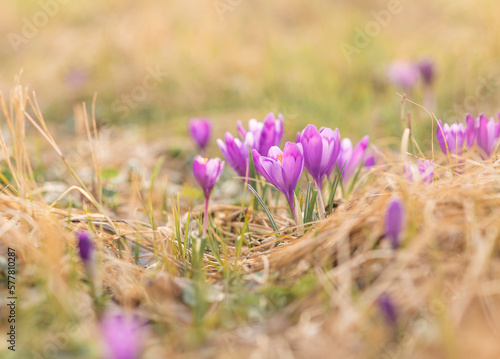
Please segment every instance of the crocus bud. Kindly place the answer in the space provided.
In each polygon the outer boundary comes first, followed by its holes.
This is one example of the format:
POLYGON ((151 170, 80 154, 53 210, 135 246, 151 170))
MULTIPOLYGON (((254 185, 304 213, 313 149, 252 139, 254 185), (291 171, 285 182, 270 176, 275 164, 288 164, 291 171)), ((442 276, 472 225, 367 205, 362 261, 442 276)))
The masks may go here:
POLYGON ((268 181, 279 190, 280 190, 285 197, 297 222, 294 200, 294 192, 302 173, 304 164, 304 158, 302 145, 290 142, 286 142, 283 152, 276 146, 271 147, 267 156, 261 156, 255 148, 252 153, 254 158, 256 168, 262 175, 268 181))
POLYGON ((189 128, 191 135, 196 142, 200 149, 204 149, 208 144, 211 134, 211 123, 208 119, 204 118, 194 118, 189 121, 189 128))
POLYGON ((379 297, 378 301, 378 305, 383 316, 386 321, 389 325, 393 326, 396 324, 397 320, 397 312, 394 303, 389 295, 385 293, 384 293, 379 297))
POLYGON ((94 255, 95 247, 92 241, 90 233, 87 231, 82 231, 84 230, 77 232, 78 243, 78 247, 79 253, 81 258, 84 263, 87 263, 91 261, 94 255))
POLYGON ((389 66, 387 73, 389 80, 397 86, 402 88, 408 91, 412 90, 418 79, 419 75, 419 70, 413 63, 405 61, 393 61, 389 66))
POLYGON ((146 338, 146 329, 142 323, 135 317, 129 315, 113 314, 107 314, 101 319, 100 328, 105 346, 106 358, 115 359, 138 359, 141 354, 144 342, 146 338))
POLYGON ((434 73, 435 73, 434 69, 434 65, 430 60, 426 59, 424 59, 418 64, 418 68, 421 76, 425 84, 430 86, 433 82, 434 78, 434 73))
POLYGON ((321 189, 321 183, 326 174, 331 172, 335 164, 340 151, 340 135, 338 129, 334 131, 328 128, 322 128, 319 132, 314 125, 308 125, 302 132, 300 138, 300 143, 302 144, 304 156, 304 165, 306 169, 311 175, 315 181, 319 189, 321 189))
POLYGON ((87 272, 88 278, 95 278, 96 270, 96 262, 95 247, 92 241, 90 233, 84 230, 77 232, 78 244, 77 244, 80 257, 87 272))
POLYGON ((466 140, 468 148, 472 147, 476 138, 476 133, 479 126, 479 120, 474 119, 470 114, 466 114, 466 140))
POLYGON ((193 174, 197 182, 203 190, 205 198, 205 213, 203 227, 203 235, 205 235, 207 230, 208 212, 208 208, 209 198, 212 191, 216 183, 219 179, 221 175, 224 168, 224 162, 217 158, 209 159, 198 156, 194 159, 193 166, 193 174))
POLYGON ((340 153, 337 160, 337 164, 338 170, 342 170, 342 179, 344 182, 350 179, 356 172, 358 168, 365 159, 366 150, 368 146, 369 140, 369 136, 364 136, 359 142, 354 149, 351 140, 347 138, 344 138, 341 143, 340 153))
POLYGON ((385 221, 385 228, 386 236, 390 241, 391 245, 393 249, 397 249, 399 247, 401 240, 401 236, 404 224, 405 219, 404 210, 403 204, 399 198, 395 198, 390 200, 387 207, 385 221))
POLYGON ((476 136, 477 144, 481 155, 484 160, 490 157, 494 150, 499 136, 500 128, 500 122, 495 124, 495 120, 492 118, 488 120, 485 115, 481 114, 479 120, 479 125, 476 136))
POLYGON ((450 126, 447 124, 442 125, 441 119, 439 120, 436 134, 440 146, 444 154, 447 154, 447 150, 446 145, 448 146, 448 149, 451 155, 455 155, 458 156, 462 154, 462 150, 466 135, 465 127, 461 124, 457 124, 456 122, 450 126))
POLYGON ((229 133, 225 133, 225 142, 218 138, 217 143, 225 158, 229 164, 233 169, 240 177, 245 178, 248 176, 249 166, 249 150, 253 145, 254 141, 252 133, 248 132, 246 135, 245 141, 243 143, 239 138, 235 138, 229 133))
MULTIPOLYGON (((252 133, 254 141, 252 148, 256 150, 260 154, 264 156, 268 156, 269 149, 273 146, 279 146, 279 144, 283 135, 284 127, 283 129, 284 120, 282 114, 279 114, 277 120, 273 113, 269 113, 264 120, 264 122, 259 122, 255 119, 251 119, 248 124, 248 132, 252 133)), ((237 128, 241 135, 246 139, 247 132, 243 127, 240 121, 238 121, 237 128)))

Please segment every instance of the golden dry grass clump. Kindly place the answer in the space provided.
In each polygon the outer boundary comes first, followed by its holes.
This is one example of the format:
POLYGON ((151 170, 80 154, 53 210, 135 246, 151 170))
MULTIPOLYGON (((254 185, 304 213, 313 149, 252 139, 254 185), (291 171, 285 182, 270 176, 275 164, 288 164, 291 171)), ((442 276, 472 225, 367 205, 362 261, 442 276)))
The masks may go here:
MULTIPOLYGON (((409 183, 403 175, 401 156, 383 150, 384 163, 363 172, 350 198, 337 200, 335 210, 324 220, 313 224, 302 236, 292 225, 292 218, 281 208, 270 208, 281 231, 273 233, 267 216, 246 205, 234 205, 246 199, 224 197, 228 184, 217 188, 211 210, 213 217, 212 235, 201 254, 197 228, 200 210, 188 211, 198 196, 190 186, 188 155, 175 155, 160 145, 146 145, 137 138, 131 143, 97 130, 95 117, 79 108, 84 137, 58 145, 44 121, 33 96, 17 84, 8 104, 1 100, 6 128, 1 138, 3 191, 0 195, 0 259, 4 269, 8 247, 17 249, 19 352, 22 357, 99 358, 101 349, 98 319, 104 312, 118 309, 135 312, 150 323, 143 357, 229 358, 238 357, 265 358, 500 358, 500 254, 499 250, 500 180, 497 159, 479 163, 468 152, 462 172, 453 174, 444 157, 436 155, 436 180, 431 184, 409 183), (402 247, 392 250, 384 237, 384 215, 389 198, 400 196, 407 212, 402 247), (98 249, 97 274, 89 278, 77 255, 75 232, 84 228, 92 232, 98 249), (392 298, 398 317, 394 324, 387 323, 379 305, 380 296, 392 298), (89 155, 72 162, 70 155, 82 142, 90 146, 89 155), (102 175, 104 168, 114 166, 119 172, 111 180, 102 175), (182 192, 181 201, 169 198, 178 190, 182 192), (54 171, 55 163, 64 163, 62 171, 54 171), (137 165, 127 167, 127 159, 134 158, 137 165), (113 189, 113 198, 103 195, 113 189)), ((0 330, 7 331, 5 317, 0 320, 0 330)), ((2 345, 2 355, 9 355, 2 345)))

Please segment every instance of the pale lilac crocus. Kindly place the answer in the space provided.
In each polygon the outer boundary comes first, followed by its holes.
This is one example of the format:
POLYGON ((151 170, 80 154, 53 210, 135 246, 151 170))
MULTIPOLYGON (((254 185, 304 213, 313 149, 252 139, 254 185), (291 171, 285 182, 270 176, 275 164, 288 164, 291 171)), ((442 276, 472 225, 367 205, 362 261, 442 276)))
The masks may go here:
POLYGON ((479 126, 479 119, 474 119, 471 114, 467 114, 466 117, 466 141, 468 148, 471 148, 474 144, 476 137, 477 129, 479 126))
POLYGON ((497 124, 493 118, 488 119, 485 115, 481 114, 479 120, 479 124, 476 135, 476 139, 478 148, 483 159, 489 158, 493 152, 497 143, 500 131, 500 122, 497 124))
POLYGON ((361 164, 366 158, 366 151, 368 146, 369 140, 369 136, 367 135, 362 138, 355 147, 354 150, 351 140, 347 138, 342 139, 340 151, 337 161, 337 168, 339 171, 342 170, 342 179, 344 182, 350 179, 354 175, 361 164))
POLYGON ((189 121, 189 129, 192 137, 195 141, 201 150, 205 149, 210 139, 211 135, 211 127, 212 129, 211 121, 205 118, 194 118, 189 121))
POLYGON ((315 126, 310 124, 300 134, 298 142, 302 144, 304 157, 304 166, 313 178, 319 190, 321 190, 321 186, 324 176, 331 172, 337 160, 340 150, 340 135, 338 129, 334 131, 329 128, 322 128, 319 132, 315 126))
POLYGON ((288 203, 296 222, 301 219, 297 217, 294 199, 294 192, 302 173, 304 165, 303 145, 290 142, 286 142, 283 152, 276 146, 271 147, 267 156, 261 156, 257 150, 252 150, 256 168, 261 174, 266 179, 284 195, 288 203))
POLYGON ((146 329, 141 322, 137 318, 130 315, 118 314, 105 314, 100 323, 100 331, 101 331, 105 346, 106 358, 115 359, 138 359, 141 354, 144 342, 146 338, 146 329))
POLYGON ((434 164, 432 160, 427 160, 423 161, 418 158, 416 166, 409 162, 405 163, 403 170, 404 170, 404 174, 409 182, 421 182, 429 184, 433 182, 434 176, 434 164))
POLYGON ((319 132, 315 126, 310 124, 297 137, 303 148, 304 158, 304 166, 314 179, 318 192, 317 199, 320 218, 324 218, 326 214, 321 191, 323 179, 327 173, 330 173, 335 165, 340 149, 340 135, 338 129, 334 131, 329 128, 322 128, 319 132))
POLYGON ((387 206, 386 214, 385 219, 385 235, 389 240, 393 249, 397 249, 399 246, 401 241, 401 237, 405 219, 404 207, 402 201, 397 197, 390 200, 387 206))
POLYGON ((410 62, 402 60, 398 60, 400 61, 395 61, 390 64, 387 73, 389 80, 397 86, 402 88, 407 91, 411 91, 416 83, 420 75, 418 67, 414 64, 410 62))
POLYGON ((444 154, 447 154, 447 144, 449 152, 452 155, 460 156, 462 152, 463 145, 466 138, 466 132, 463 124, 457 124, 456 122, 450 126, 447 124, 442 124, 441 120, 438 121, 437 138, 440 146, 444 154))
MULTIPOLYGON (((248 124, 248 132, 252 133, 254 141, 252 148, 256 150, 260 155, 267 156, 270 148, 273 146, 278 146, 282 138, 284 129, 283 126, 284 122, 283 115, 279 114, 277 119, 273 113, 269 113, 262 123, 254 119, 251 119, 248 124)), ((244 139, 246 138, 247 132, 239 120, 236 127, 244 139)))
POLYGON ((203 227, 203 236, 205 236, 207 231, 208 219, 208 210, 209 198, 212 191, 216 183, 219 179, 221 175, 224 168, 225 163, 218 158, 207 159, 200 156, 198 156, 194 159, 193 166, 193 174, 197 182, 203 190, 205 199, 205 207, 203 227))
POLYGON ((238 175, 238 176, 247 179, 249 172, 249 151, 252 147, 254 142, 253 133, 248 132, 244 141, 242 141, 238 138, 234 138, 230 133, 226 133, 224 141, 220 139, 217 140, 218 146, 229 164, 238 175))

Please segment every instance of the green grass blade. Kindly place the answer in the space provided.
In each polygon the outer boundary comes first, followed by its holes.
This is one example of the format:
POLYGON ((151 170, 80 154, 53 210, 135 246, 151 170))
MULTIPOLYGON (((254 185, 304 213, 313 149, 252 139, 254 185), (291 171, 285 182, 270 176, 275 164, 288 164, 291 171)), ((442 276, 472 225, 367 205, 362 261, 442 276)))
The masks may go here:
POLYGON ((279 230, 277 225, 271 213, 268 208, 265 204, 261 197, 260 197, 255 189, 249 184, 248 183, 248 187, 250 191, 254 194, 255 198, 257 198, 258 201, 267 215, 271 223, 271 225, 274 231, 276 232, 279 230))

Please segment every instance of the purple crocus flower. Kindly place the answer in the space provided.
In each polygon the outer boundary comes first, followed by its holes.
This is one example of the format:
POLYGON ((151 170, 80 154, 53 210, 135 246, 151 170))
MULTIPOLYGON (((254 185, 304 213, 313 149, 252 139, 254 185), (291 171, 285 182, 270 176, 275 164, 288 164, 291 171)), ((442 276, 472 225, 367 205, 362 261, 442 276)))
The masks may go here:
POLYGON ((256 167, 263 177, 279 190, 280 190, 285 197, 289 205, 296 223, 298 219, 295 211, 294 196, 294 192, 302 173, 304 165, 304 158, 302 145, 290 142, 286 142, 283 152, 276 146, 271 147, 267 156, 261 156, 257 150, 252 151, 256 167))
POLYGON ((419 75, 419 70, 413 63, 405 61, 395 61, 390 64, 387 71, 387 75, 392 83, 399 87, 401 87, 408 91, 412 90, 418 79, 419 75))
POLYGON ((210 120, 203 118, 194 118, 189 121, 189 128, 191 135, 196 142, 200 149, 204 149, 207 145, 210 139, 211 133, 211 128, 212 126, 210 120))
POLYGON ((479 121, 478 119, 474 119, 470 114, 466 114, 466 141, 468 148, 472 147, 476 138, 476 133, 479 126, 479 121))
POLYGON ((369 140, 369 136, 367 135, 362 138, 358 143, 354 149, 351 140, 348 138, 344 138, 341 143, 340 152, 337 160, 338 170, 342 170, 342 180, 345 181, 349 180, 356 172, 358 168, 365 159, 366 154, 366 150, 368 146, 369 140))
POLYGON ((404 223, 404 208, 402 203, 400 199, 396 197, 389 202, 387 207, 385 221, 385 227, 386 235, 390 242, 393 249, 397 249, 400 244, 402 231, 404 223))
POLYGON ((87 231, 82 230, 77 232, 78 243, 77 244, 80 257, 89 277, 91 278, 95 277, 96 271, 96 262, 95 247, 92 241, 91 234, 87 231))
POLYGON ((235 138, 229 133, 225 133, 225 142, 218 138, 217 143, 224 156, 229 164, 240 177, 245 178, 248 176, 249 164, 249 149, 253 146, 254 140, 252 133, 248 132, 246 135, 245 141, 243 143, 239 138, 235 138))
MULTIPOLYGON (((254 143, 252 149, 255 149, 260 155, 267 156, 270 148, 273 146, 279 146, 284 131, 283 126, 284 120, 282 114, 278 114, 278 120, 273 113, 269 113, 266 117, 263 122, 259 122, 255 119, 251 119, 248 124, 248 132, 253 133, 254 143)), ((246 139, 247 132, 243 127, 240 121, 238 121, 237 128, 241 135, 246 139)))
POLYGON ((81 258, 84 263, 88 263, 92 260, 95 249, 95 247, 92 241, 90 233, 87 231, 82 230, 82 231, 77 232, 78 244, 79 253, 81 258))
POLYGON ((423 161, 419 159, 416 166, 409 162, 405 163, 404 168, 403 166, 404 173, 409 182, 419 181, 430 184, 434 178, 434 165, 432 160, 427 160, 423 161))
POLYGON ((483 159, 489 158, 493 152, 495 148, 500 131, 500 122, 497 124, 493 118, 488 119, 485 115, 481 114, 479 118, 479 125, 477 131, 476 137, 478 148, 480 149, 480 153, 483 159))
POLYGON ((315 126, 310 124, 302 131, 298 142, 302 144, 304 157, 304 166, 314 179, 319 190, 321 190, 322 181, 325 175, 331 172, 335 164, 340 151, 340 135, 338 129, 334 131, 329 128, 322 128, 319 132, 315 126))
POLYGON ((203 190, 205 198, 205 212, 203 226, 203 236, 207 235, 206 234, 208 221, 208 210, 209 198, 214 186, 220 177, 224 168, 225 163, 218 158, 207 159, 200 156, 196 156, 194 160, 193 165, 193 174, 197 182, 203 190))
POLYGON ((438 122, 437 134, 437 138, 440 146, 444 154, 447 154, 447 150, 446 145, 447 145, 450 154, 458 156, 462 154, 462 150, 463 146, 466 136, 466 132, 463 124, 457 124, 456 122, 450 126, 447 124, 442 125, 441 119, 438 122))
POLYGON ((429 86, 432 85, 434 78, 435 73, 434 69, 434 65, 431 61, 427 59, 424 59, 419 62, 418 67, 420 74, 423 79, 425 84, 429 86))
POLYGON ((389 325, 393 326, 396 324, 397 320, 397 312, 396 307, 392 299, 388 294, 384 293, 378 298, 378 305, 381 311, 384 318, 389 325))
POLYGON ((138 359, 141 353, 143 344, 145 340, 145 329, 137 318, 128 315, 112 314, 107 314, 100 320, 100 327, 106 348, 106 358, 115 359, 138 359))

